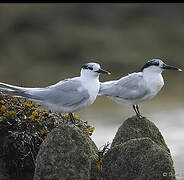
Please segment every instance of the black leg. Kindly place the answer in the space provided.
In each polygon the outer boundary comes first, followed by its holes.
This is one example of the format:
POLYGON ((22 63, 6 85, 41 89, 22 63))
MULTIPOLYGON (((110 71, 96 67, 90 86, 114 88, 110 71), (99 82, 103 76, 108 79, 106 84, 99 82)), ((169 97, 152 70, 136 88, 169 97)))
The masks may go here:
POLYGON ((75 122, 75 118, 74 118, 72 113, 69 113, 70 118, 73 124, 77 123, 75 122))
POLYGON ((145 118, 140 114, 139 107, 140 106, 136 105, 137 112, 138 112, 140 120, 141 118, 145 118))
POLYGON ((133 108, 136 113, 136 114, 139 119, 143 118, 143 115, 142 117, 139 111, 139 107, 136 103, 134 106, 133 104, 133 108))
POLYGON ((133 105, 133 108, 137 116, 139 117, 139 115, 137 111, 136 105, 133 105))
POLYGON ((139 111, 138 105, 136 105, 137 115, 140 120, 142 117, 142 116, 139 111))

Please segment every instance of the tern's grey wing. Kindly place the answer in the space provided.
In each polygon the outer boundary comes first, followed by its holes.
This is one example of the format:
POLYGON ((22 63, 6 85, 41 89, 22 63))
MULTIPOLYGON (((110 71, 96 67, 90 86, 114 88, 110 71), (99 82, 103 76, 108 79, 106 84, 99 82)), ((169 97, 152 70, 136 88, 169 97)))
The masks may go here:
POLYGON ((46 88, 41 89, 38 91, 32 92, 32 98, 41 102, 43 101, 46 103, 52 104, 56 104, 59 106, 63 106, 68 107, 79 104, 88 99, 89 99, 89 94, 87 89, 83 88, 80 81, 77 79, 69 79, 60 82, 54 85, 50 86, 49 86, 46 88))
POLYGON ((141 74, 137 73, 133 73, 129 75, 124 77, 119 80, 108 84, 109 83, 102 83, 101 88, 101 94, 108 96, 115 97, 117 97, 122 98, 128 100, 132 100, 142 98, 147 93, 147 89, 144 82, 143 77, 141 74))

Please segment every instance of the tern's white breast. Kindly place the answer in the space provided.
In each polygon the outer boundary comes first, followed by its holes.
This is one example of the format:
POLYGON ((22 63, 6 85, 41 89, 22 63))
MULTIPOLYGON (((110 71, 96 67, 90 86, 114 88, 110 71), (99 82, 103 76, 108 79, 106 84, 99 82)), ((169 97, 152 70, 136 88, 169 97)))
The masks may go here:
POLYGON ((149 94, 147 94, 147 98, 145 99, 151 99, 153 97, 160 91, 164 84, 164 81, 162 76, 161 73, 146 73, 148 74, 144 74, 144 76, 143 76, 146 83, 147 90, 148 88, 149 90, 149 94))
POLYGON ((85 80, 82 80, 82 83, 85 89, 86 88, 88 91, 90 96, 89 99, 88 103, 91 104, 94 102, 97 96, 99 91, 100 85, 98 78, 93 78, 87 81, 85 80))

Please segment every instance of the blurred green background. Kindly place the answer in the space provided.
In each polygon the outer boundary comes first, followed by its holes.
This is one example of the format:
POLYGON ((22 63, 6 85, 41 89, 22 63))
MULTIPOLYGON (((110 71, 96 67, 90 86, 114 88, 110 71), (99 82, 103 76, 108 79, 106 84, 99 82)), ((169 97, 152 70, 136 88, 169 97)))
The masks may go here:
MULTIPOLYGON (((183 68, 184 64, 183 58, 184 54, 184 4, 180 3, 131 3, 116 3, 112 4, 108 3, 88 3, 32 4, 10 4, 0 4, 0 81, 16 85, 31 87, 42 87, 53 84, 63 79, 79 75, 80 69, 83 64, 89 62, 96 62, 100 63, 101 67, 112 72, 112 76, 100 76, 101 81, 116 79, 135 71, 139 71, 146 61, 153 58, 159 58, 169 65, 173 65, 183 68)), ((174 158, 174 164, 179 177, 184 170, 184 154, 183 150, 184 146, 184 114, 183 110, 184 104, 184 77, 183 73, 168 71, 163 73, 165 81, 165 85, 160 93, 152 100, 141 105, 141 112, 151 120, 155 122, 163 134, 174 158)), ((119 105, 103 97, 99 97, 93 105, 79 112, 81 118, 87 120, 97 128, 93 137, 99 147, 108 141, 107 140, 111 141, 117 129, 122 121, 134 114, 133 110, 122 105, 119 105)))

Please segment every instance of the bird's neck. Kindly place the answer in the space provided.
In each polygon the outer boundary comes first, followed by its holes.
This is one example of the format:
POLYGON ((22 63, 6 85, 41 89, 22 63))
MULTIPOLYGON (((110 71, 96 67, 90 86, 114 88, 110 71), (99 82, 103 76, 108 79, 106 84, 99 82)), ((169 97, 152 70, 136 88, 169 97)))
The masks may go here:
POLYGON ((152 93, 155 94, 161 89, 164 84, 164 82, 161 72, 150 71, 146 71, 144 72, 143 73, 143 77, 147 85, 147 89, 148 87, 152 93))
POLYGON ((96 83, 94 84, 99 83, 99 77, 89 76, 80 76, 81 80, 87 83, 88 84, 93 84, 96 83))
POLYGON ((154 75, 158 74, 158 75, 162 73, 163 71, 164 70, 160 68, 148 67, 150 68, 146 68, 143 70, 143 74, 156 74, 154 75))
POLYGON ((162 71, 143 71, 142 73, 144 78, 152 81, 152 80, 156 79, 154 80, 163 79, 162 74, 161 75, 162 71))
POLYGON ((84 87, 88 90, 88 92, 90 95, 90 101, 94 102, 93 101, 97 98, 96 97, 99 91, 100 86, 99 77, 100 76, 95 76, 91 74, 86 73, 86 74, 84 73, 82 74, 81 74, 80 78, 84 87))
POLYGON ((99 75, 97 74, 98 75, 90 73, 86 71, 81 71, 80 79, 81 78, 83 80, 90 81, 88 82, 95 81, 99 81, 99 75))

